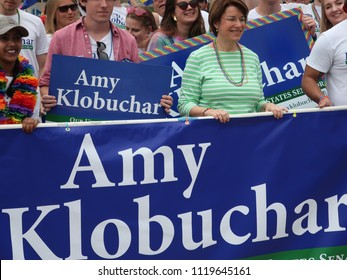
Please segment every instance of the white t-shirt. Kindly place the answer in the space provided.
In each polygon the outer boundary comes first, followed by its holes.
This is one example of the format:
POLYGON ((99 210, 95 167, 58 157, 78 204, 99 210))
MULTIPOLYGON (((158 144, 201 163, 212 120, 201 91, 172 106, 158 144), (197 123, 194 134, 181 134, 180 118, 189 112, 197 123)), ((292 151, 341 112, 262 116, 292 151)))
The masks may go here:
POLYGON ((210 29, 208 18, 209 17, 209 13, 203 10, 199 10, 201 11, 202 18, 203 16, 204 24, 206 32, 207 34, 209 31, 209 27, 210 29))
POLYGON ((307 60, 307 65, 316 70, 326 74, 327 90, 333 105, 347 105, 347 31, 347 20, 343 21, 327 31, 322 33, 316 42, 307 60))
MULTIPOLYGON (((296 8, 301 8, 304 14, 309 14, 313 16, 314 17, 312 9, 310 11, 309 5, 304 4, 292 3, 287 3, 285 4, 280 4, 281 8, 280 12, 296 8)), ((257 18, 265 17, 261 15, 256 11, 257 7, 249 11, 249 13, 247 19, 250 20, 259 19, 257 18)))
POLYGON ((110 18, 111 22, 121 29, 125 29, 126 27, 126 21, 127 11, 126 7, 122 7, 124 6, 120 7, 113 7, 113 11, 110 18))
MULTIPOLYGON (((114 60, 114 57, 112 35, 111 30, 105 37, 100 40, 102 42, 105 44, 106 48, 106 49, 102 51, 105 52, 111 61, 114 60)), ((92 55, 94 59, 98 59, 97 50, 97 42, 90 36, 89 36, 91 44, 92 50, 92 55)))

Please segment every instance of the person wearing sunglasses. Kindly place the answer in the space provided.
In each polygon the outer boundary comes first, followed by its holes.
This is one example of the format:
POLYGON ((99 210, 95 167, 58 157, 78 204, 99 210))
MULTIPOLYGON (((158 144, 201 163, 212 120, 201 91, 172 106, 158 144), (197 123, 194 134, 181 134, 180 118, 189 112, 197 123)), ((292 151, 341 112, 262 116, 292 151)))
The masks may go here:
POLYGON ((281 118, 286 109, 265 101, 262 86, 262 74, 258 56, 253 51, 238 43, 245 29, 247 19, 248 9, 243 0, 214 0, 211 6, 210 11, 209 23, 212 31, 216 37, 211 43, 203 46, 197 50, 192 52, 188 58, 185 67, 182 78, 181 91, 178 103, 178 108, 182 117, 191 116, 196 117, 207 116, 211 116, 223 123, 228 122, 231 114, 251 113, 261 111, 268 111, 273 112, 275 118, 281 118))
POLYGON ((153 35, 148 45, 148 49, 153 49, 161 47, 168 45, 190 38, 204 34, 205 32, 204 22, 201 14, 199 9, 198 0, 193 0, 189 1, 185 0, 167 0, 166 3, 164 16, 161 22, 160 28, 153 35))
POLYGON ((136 7, 130 6, 127 9, 126 26, 126 30, 132 35, 133 35, 136 40, 138 47, 139 53, 147 51, 148 44, 153 33, 158 28, 154 17, 152 12, 145 6, 140 6, 136 7))
POLYGON ((79 14, 78 5, 76 0, 48 0, 46 4, 46 19, 45 24, 48 41, 50 41, 54 33, 58 30, 74 22, 79 18, 79 14))

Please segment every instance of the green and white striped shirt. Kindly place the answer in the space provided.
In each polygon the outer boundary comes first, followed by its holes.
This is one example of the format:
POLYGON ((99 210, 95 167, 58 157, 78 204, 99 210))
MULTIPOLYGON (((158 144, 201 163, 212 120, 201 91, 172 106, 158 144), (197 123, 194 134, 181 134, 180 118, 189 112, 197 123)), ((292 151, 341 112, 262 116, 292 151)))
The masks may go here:
MULTIPOLYGON (((182 116, 188 116, 191 109, 196 106, 208 108, 225 110, 230 114, 234 114, 249 113, 259 111, 262 105, 266 103, 263 93, 262 86, 262 75, 258 56, 252 51, 244 46, 241 46, 244 56, 246 74, 243 85, 238 87, 230 83, 226 78, 221 70, 213 47, 209 44, 191 53, 187 60, 182 79, 180 96, 178 102, 178 107, 179 111, 182 116)), ((239 51, 231 52, 219 51, 219 56, 226 71, 233 80, 237 82, 241 80, 242 75, 241 56, 239 51)))

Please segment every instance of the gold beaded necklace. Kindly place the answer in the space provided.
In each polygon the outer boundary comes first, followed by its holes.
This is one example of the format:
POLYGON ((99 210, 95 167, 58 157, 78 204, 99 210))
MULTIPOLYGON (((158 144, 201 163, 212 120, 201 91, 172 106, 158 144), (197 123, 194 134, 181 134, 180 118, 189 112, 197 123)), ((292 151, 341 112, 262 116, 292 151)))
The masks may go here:
POLYGON ((237 42, 236 45, 240 53, 240 57, 241 57, 240 61, 242 70, 241 80, 237 82, 231 77, 224 67, 217 47, 216 39, 214 39, 213 44, 217 60, 220 68, 225 77, 229 82, 235 86, 239 87, 243 85, 246 71, 245 69, 245 65, 243 52, 239 44, 237 42))

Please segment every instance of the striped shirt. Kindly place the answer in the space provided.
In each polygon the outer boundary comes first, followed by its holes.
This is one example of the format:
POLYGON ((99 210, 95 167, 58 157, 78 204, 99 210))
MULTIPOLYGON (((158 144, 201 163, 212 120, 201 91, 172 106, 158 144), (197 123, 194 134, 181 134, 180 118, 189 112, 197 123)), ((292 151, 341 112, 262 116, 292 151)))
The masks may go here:
MULTIPOLYGON (((191 109, 196 106, 207 108, 226 110, 229 114, 235 114, 248 113, 260 111, 261 106, 266 103, 262 88, 262 75, 258 56, 252 51, 244 46, 241 46, 243 52, 246 71, 244 81, 242 86, 235 86, 228 81, 223 73, 219 64, 213 46, 212 48, 210 43, 191 53, 187 60, 182 79, 180 96, 178 102, 178 107, 179 111, 182 116, 188 116, 191 109)), ((219 51, 219 55, 221 62, 229 76, 235 81, 240 82, 242 75, 242 69, 240 52, 227 52, 219 51)))

